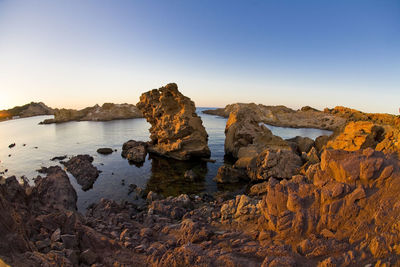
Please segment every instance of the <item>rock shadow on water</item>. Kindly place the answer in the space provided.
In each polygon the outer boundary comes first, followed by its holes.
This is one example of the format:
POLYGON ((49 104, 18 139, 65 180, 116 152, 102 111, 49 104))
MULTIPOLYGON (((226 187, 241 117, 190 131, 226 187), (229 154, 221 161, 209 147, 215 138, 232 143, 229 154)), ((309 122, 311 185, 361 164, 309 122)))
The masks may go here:
POLYGON ((205 191, 206 187, 205 183, 208 170, 207 167, 207 163, 199 160, 187 161, 183 161, 161 157, 152 154, 148 157, 152 160, 151 176, 147 183, 146 190, 148 192, 152 191, 162 195, 165 197, 170 196, 177 196, 181 194, 197 194, 205 191), (190 171, 196 175, 196 180, 185 178, 185 173, 190 171))

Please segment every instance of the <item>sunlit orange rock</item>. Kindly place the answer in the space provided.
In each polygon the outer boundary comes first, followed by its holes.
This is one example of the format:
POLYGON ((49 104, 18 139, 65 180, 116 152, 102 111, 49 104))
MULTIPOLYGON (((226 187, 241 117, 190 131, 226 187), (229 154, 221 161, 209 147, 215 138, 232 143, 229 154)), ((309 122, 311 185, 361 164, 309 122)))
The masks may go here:
POLYGON ((195 103, 179 92, 178 87, 175 83, 171 83, 162 88, 152 90, 142 94, 139 102, 137 106, 142 112, 147 121, 152 125, 149 130, 151 134, 152 145, 149 147, 149 151, 160 155, 180 160, 188 160, 195 157, 210 157, 210 151, 208 145, 208 135, 203 125, 200 117, 196 113, 195 103))

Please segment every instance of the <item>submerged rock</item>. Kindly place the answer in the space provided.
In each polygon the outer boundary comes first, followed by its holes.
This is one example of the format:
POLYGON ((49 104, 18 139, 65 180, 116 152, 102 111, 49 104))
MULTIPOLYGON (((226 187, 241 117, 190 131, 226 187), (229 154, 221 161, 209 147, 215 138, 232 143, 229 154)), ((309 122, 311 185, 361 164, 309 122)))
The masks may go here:
POLYGON ((207 144, 208 136, 202 123, 201 118, 197 115, 194 102, 179 92, 176 84, 172 83, 160 88, 141 94, 140 101, 137 105, 142 112, 147 121, 151 124, 150 133, 150 137, 152 141, 152 145, 148 148, 150 152, 164 156, 180 160, 188 160, 192 158, 210 157, 210 151, 207 144))
POLYGON ((86 191, 93 187, 94 183, 98 177, 100 172, 96 167, 92 165, 93 157, 86 155, 80 155, 72 157, 68 162, 62 162, 66 167, 69 172, 75 177, 78 183, 82 186, 82 190, 86 191))

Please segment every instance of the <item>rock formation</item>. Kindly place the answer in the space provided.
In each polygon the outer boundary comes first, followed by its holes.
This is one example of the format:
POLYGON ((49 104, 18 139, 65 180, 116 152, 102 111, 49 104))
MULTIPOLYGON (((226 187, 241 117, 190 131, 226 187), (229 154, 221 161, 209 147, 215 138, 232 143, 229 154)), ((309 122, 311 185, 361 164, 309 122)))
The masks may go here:
POLYGON ((93 187, 94 183, 98 177, 100 172, 96 167, 92 165, 93 157, 86 155, 79 155, 73 157, 66 162, 60 162, 65 165, 67 169, 77 180, 78 184, 82 186, 82 190, 86 191, 93 187))
POLYGON ((5 110, 0 110, 0 121, 6 120, 14 118, 22 118, 35 116, 44 115, 52 115, 55 111, 41 102, 35 103, 37 102, 31 102, 31 103, 21 106, 17 106, 11 109, 5 110))
POLYGON ((210 151, 207 144, 208 136, 202 123, 201 118, 197 116, 194 102, 179 92, 176 84, 172 83, 160 88, 141 94, 140 101, 137 106, 142 112, 147 121, 151 124, 150 133, 150 137, 152 141, 152 145, 148 148, 150 152, 164 156, 180 160, 188 160, 194 157, 210 157, 210 151))
POLYGON ((82 265, 127 266, 222 266, 364 266, 370 264, 377 266, 396 266, 400 264, 399 250, 400 234, 398 227, 400 216, 400 164, 397 158, 368 148, 360 151, 325 150, 322 154, 320 163, 310 165, 305 175, 296 175, 289 179, 278 180, 273 178, 252 187, 249 195, 241 194, 223 197, 219 193, 163 198, 153 192, 148 192, 144 206, 126 202, 120 203, 104 199, 90 206, 85 216, 76 211, 76 195, 64 171, 57 167, 50 167, 46 178, 37 178, 36 186, 20 185, 14 177, 6 179, 0 186, 0 258, 12 266, 43 266, 50 265, 77 266, 82 265))
POLYGON ((147 154, 147 151, 148 143, 139 141, 131 140, 129 140, 123 144, 121 155, 123 157, 127 159, 131 162, 134 163, 139 164, 144 162, 147 154))
POLYGON ((136 106, 131 104, 122 104, 104 103, 102 106, 96 105, 92 107, 88 107, 81 110, 67 109, 54 109, 54 119, 48 119, 42 122, 42 124, 60 123, 64 122, 73 121, 106 121, 122 119, 141 118, 142 114, 136 106))
POLYGON ((273 135, 271 131, 263 125, 260 124, 260 116, 251 107, 244 106, 243 108, 237 109, 231 112, 225 128, 225 133, 226 137, 225 142, 225 154, 229 155, 235 158, 238 158, 240 153, 246 153, 240 151, 242 148, 248 150, 247 147, 251 146, 251 149, 259 153, 267 148, 275 148, 273 149, 284 148, 289 149, 289 144, 281 138, 273 135))
POLYGON ((305 150, 314 144, 309 143, 307 139, 298 138, 291 141, 286 141, 279 137, 272 134, 272 132, 262 124, 259 123, 261 119, 259 113, 251 107, 245 106, 234 110, 230 113, 225 130, 226 137, 225 142, 225 153, 237 159, 233 167, 225 166, 221 166, 215 179, 218 183, 235 182, 246 178, 253 180, 267 179, 271 177, 290 178, 297 173, 302 164, 301 158, 292 151, 298 151, 300 147, 305 150))
POLYGON ((274 126, 298 128, 314 128, 330 130, 335 130, 342 127, 346 123, 346 119, 326 112, 319 111, 309 107, 304 107, 297 111, 291 109, 284 106, 267 106, 259 104, 259 105, 252 103, 248 104, 240 103, 231 104, 222 109, 208 110, 203 111, 203 113, 227 117, 233 112, 242 109, 246 107, 252 111, 258 118, 258 122, 262 122, 274 126))
POLYGON ((344 130, 339 133, 331 140, 327 142, 326 146, 327 148, 342 149, 348 151, 354 151, 370 147, 371 148, 388 153, 397 153, 400 157, 400 129, 389 125, 376 124, 370 121, 351 121, 345 126, 344 130))
POLYGON ((400 125, 400 116, 390 114, 374 113, 365 113, 357 110, 344 107, 338 106, 333 109, 327 109, 329 108, 324 109, 324 113, 335 115, 335 116, 344 118, 348 121, 369 121, 381 125, 389 125, 399 129, 400 125))

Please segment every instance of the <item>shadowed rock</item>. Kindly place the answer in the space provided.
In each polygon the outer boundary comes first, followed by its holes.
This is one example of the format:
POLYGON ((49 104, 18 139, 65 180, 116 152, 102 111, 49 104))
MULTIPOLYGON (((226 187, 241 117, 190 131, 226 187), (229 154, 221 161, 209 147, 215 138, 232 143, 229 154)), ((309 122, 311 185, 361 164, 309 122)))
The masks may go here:
POLYGON ((99 171, 96 167, 92 165, 93 157, 86 155, 79 155, 72 157, 68 162, 62 162, 66 167, 69 172, 75 177, 78 183, 82 186, 82 190, 86 191, 87 190, 93 187, 93 185, 99 175, 99 171))
POLYGON ((123 144, 121 155, 123 157, 127 159, 131 162, 133 163, 140 164, 144 162, 146 158, 147 152, 148 143, 146 142, 131 140, 129 140, 123 144))
POLYGON ((97 153, 101 154, 106 155, 112 154, 114 151, 113 149, 109 148, 99 148, 98 150, 97 148, 97 153))
POLYGON ((208 136, 202 123, 201 118, 197 116, 194 102, 179 92, 176 84, 172 83, 160 88, 141 94, 140 101, 137 106, 142 112, 147 121, 151 124, 150 133, 150 137, 152 141, 152 145, 148 148, 150 152, 164 156, 180 160, 188 160, 192 158, 210 157, 210 151, 207 144, 208 136))

